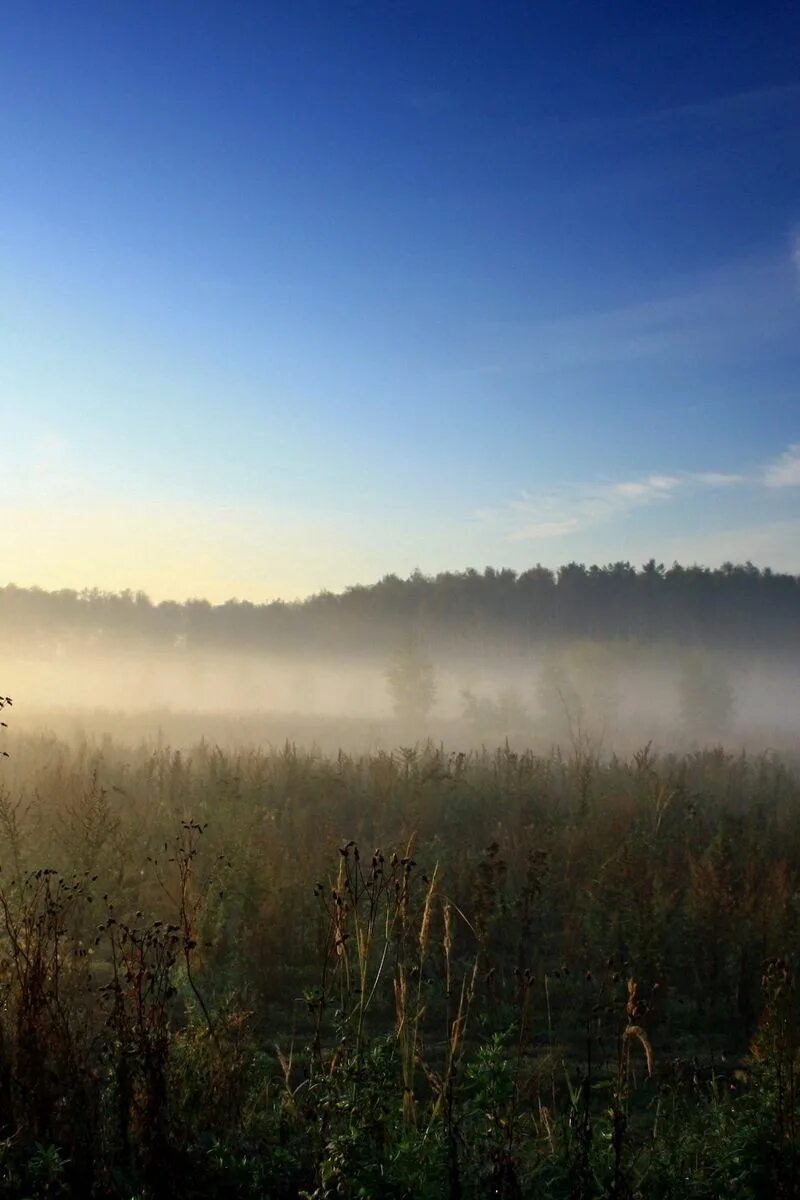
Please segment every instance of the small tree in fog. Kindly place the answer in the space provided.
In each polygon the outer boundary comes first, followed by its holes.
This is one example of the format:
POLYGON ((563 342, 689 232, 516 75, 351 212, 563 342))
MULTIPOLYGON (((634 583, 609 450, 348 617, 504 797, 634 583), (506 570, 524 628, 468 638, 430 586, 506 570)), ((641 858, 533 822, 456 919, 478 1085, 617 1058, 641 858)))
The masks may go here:
POLYGON ((729 671, 720 656, 701 650, 694 650, 687 654, 682 664, 678 680, 679 700, 682 720, 690 737, 701 739, 719 736, 729 728, 733 720, 735 709, 735 695, 729 671))
POLYGON ((570 737, 576 728, 581 728, 584 720, 584 711, 581 697, 575 687, 563 652, 551 650, 545 654, 540 664, 537 685, 537 694, 547 735, 560 740, 570 737))
POLYGON ((520 694, 514 688, 506 688, 499 693, 496 699, 476 695, 471 689, 463 689, 460 694, 464 704, 463 719, 471 726, 476 737, 503 738, 524 736, 529 732, 530 716, 520 694))
POLYGON ((410 638, 397 652, 386 673, 387 685, 396 718, 406 721, 424 722, 432 709, 436 696, 436 685, 433 667, 414 638, 410 638))
POLYGON ((617 726, 620 706, 620 652, 605 643, 580 638, 570 648, 570 674, 581 700, 584 722, 597 735, 602 737, 617 726))
POLYGON ((598 744, 617 723, 620 703, 619 670, 618 658, 610 646, 587 639, 580 639, 567 646, 546 654, 541 663, 537 690, 546 725, 551 735, 571 741, 588 737, 598 744))

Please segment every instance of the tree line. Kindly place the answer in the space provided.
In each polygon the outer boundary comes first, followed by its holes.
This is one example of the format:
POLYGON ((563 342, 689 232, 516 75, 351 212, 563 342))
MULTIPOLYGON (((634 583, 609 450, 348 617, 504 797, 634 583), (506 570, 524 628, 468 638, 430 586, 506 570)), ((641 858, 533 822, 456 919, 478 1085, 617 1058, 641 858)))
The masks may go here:
POLYGON ((800 645, 800 577, 746 564, 726 563, 717 568, 661 564, 651 560, 638 569, 627 561, 600 566, 572 562, 554 571, 540 565, 521 572, 491 568, 426 575, 417 570, 405 579, 391 573, 372 585, 354 585, 339 593, 322 592, 304 600, 257 603, 234 599, 216 605, 202 599, 154 602, 143 592, 23 588, 10 584, 0 588, 0 638, 6 643, 18 639, 43 646, 121 642, 179 649, 190 646, 231 650, 385 650, 406 634, 433 640, 441 646, 509 646, 568 638, 678 640, 708 644, 783 648, 800 645))

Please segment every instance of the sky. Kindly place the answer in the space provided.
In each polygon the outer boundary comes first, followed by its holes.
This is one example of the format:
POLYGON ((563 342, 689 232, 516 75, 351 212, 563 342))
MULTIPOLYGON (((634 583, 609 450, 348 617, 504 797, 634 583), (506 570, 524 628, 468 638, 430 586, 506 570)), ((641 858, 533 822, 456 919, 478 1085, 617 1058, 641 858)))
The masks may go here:
POLYGON ((144 589, 155 598, 291 598, 412 571, 626 560, 746 561, 800 573, 800 9, 793 0, 680 0, 664 6, 617 0, 367 0, 6 2, 0 44, 0 464, 6 485, 0 519, 0 584, 144 589))

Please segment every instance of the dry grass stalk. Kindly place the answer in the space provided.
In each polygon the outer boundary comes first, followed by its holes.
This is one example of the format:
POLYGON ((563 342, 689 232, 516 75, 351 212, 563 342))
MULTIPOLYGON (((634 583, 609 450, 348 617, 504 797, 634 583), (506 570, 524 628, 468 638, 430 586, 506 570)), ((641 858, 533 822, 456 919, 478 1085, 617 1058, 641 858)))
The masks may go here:
POLYGON ((629 1039, 636 1038, 640 1043, 644 1051, 647 1065, 648 1076, 652 1077, 653 1073, 654 1057, 652 1045, 646 1032, 640 1025, 628 1025, 625 1030, 623 1035, 627 1044, 629 1039))

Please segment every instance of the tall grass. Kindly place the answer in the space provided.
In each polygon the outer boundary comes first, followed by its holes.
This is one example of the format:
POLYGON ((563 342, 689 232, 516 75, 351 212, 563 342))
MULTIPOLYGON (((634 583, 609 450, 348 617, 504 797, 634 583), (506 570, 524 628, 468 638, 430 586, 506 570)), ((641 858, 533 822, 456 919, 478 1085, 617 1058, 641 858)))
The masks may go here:
POLYGON ((15 737, 0 808, 0 1194, 97 1196, 652 1197, 796 1195, 797 1189, 797 961, 800 926, 800 777, 789 761, 710 750, 680 757, 641 753, 602 761, 587 746, 543 756, 500 749, 460 755, 431 744, 391 753, 326 756, 296 748, 225 751, 203 743, 190 754, 29 736, 15 737))

